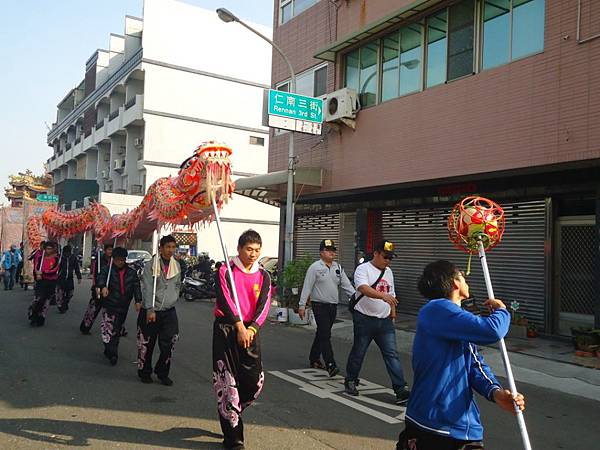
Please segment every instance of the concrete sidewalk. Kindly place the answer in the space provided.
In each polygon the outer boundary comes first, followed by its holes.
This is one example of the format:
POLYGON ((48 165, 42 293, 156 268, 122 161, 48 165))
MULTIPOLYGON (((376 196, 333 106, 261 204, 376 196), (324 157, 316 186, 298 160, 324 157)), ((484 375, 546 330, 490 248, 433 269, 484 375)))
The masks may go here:
MULTIPOLYGON (((530 383, 558 391, 594 400, 600 401, 600 370, 578 363, 577 359, 596 364, 597 358, 575 358, 572 346, 565 342, 538 337, 533 339, 524 339, 512 338, 506 340, 510 360, 516 382, 530 383)), ((416 316, 403 316, 398 318, 396 323, 398 350, 402 353, 412 354, 412 347, 415 334, 416 316)), ((350 343, 353 339, 353 326, 350 314, 346 305, 340 305, 338 309, 338 319, 332 328, 332 336, 350 343)), ((484 355, 486 361, 498 376, 503 377, 505 372, 499 349, 495 346, 480 347, 480 353, 484 355)), ((309 325, 301 327, 312 333, 317 328, 309 325)))

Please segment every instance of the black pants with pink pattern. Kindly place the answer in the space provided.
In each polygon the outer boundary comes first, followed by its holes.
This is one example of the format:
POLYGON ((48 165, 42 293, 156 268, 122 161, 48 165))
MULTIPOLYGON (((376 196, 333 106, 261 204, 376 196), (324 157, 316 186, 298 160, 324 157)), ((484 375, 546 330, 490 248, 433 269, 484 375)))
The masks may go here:
POLYGON ((153 371, 152 358, 154 349, 157 342, 160 350, 160 354, 154 369, 154 373, 160 378, 168 377, 170 370, 171 362, 175 344, 179 338, 178 319, 175 307, 164 311, 156 311, 156 322, 147 323, 147 309, 141 309, 138 316, 138 332, 137 336, 138 354, 138 374, 140 377, 151 376, 153 371))
POLYGON ((260 344, 257 335, 249 348, 245 349, 240 346, 237 341, 237 333, 234 326, 217 320, 214 324, 213 331, 213 385, 217 399, 217 407, 221 426, 224 436, 223 444, 227 448, 233 448, 244 444, 244 438, 242 412, 259 397, 264 383, 264 373, 262 367, 260 344))
POLYGON ((102 318, 101 327, 101 337, 105 347, 104 354, 109 358, 114 357, 118 357, 118 347, 121 335, 122 329, 127 317, 127 312, 114 311, 103 307, 101 313, 102 318))
POLYGON ((45 324, 45 320, 50 303, 50 300, 55 296, 56 286, 56 281, 46 280, 40 280, 36 282, 34 294, 34 298, 28 309, 28 318, 33 326, 42 326, 45 324))
POLYGON ((101 310, 101 301, 96 294, 96 290, 95 286, 92 286, 91 291, 91 297, 85 312, 82 321, 80 325, 80 332, 88 334, 93 324, 101 310))

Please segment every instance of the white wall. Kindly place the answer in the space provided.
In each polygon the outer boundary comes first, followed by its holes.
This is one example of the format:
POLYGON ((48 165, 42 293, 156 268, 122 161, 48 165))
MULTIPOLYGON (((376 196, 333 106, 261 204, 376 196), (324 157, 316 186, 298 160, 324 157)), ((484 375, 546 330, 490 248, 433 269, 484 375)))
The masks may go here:
MULTIPOLYGON (((151 59, 243 79, 269 84, 271 68, 271 55, 272 49, 267 43, 238 24, 232 23, 227 24, 221 21, 214 10, 205 10, 176 0, 144 0, 144 24, 143 38, 144 58, 151 59)), ((255 28, 270 38, 272 34, 271 28, 249 23, 255 28)))
POLYGON ((145 73, 144 100, 144 108, 150 110, 171 113, 253 128, 262 128, 262 111, 263 89, 259 87, 164 67, 144 62, 142 66, 145 73))
POLYGON ((213 140, 223 142, 232 148, 233 152, 231 159, 233 170, 237 172, 252 173, 266 173, 268 169, 268 135, 247 131, 164 117, 145 113, 144 160, 166 162, 179 164, 189 157, 202 142, 213 140), (265 138, 265 146, 249 145, 249 139, 251 135, 265 138))

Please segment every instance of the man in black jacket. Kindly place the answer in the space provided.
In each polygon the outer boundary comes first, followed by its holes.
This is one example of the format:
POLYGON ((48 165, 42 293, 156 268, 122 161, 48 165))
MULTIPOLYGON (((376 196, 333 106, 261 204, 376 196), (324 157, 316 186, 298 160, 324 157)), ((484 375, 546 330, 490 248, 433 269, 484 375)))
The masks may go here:
POLYGON ((82 278, 78 258, 73 254, 71 245, 64 245, 59 272, 59 276, 57 286, 57 304, 59 312, 63 315, 69 308, 69 303, 73 295, 74 289, 74 274, 77 278, 80 285, 82 278))
POLYGON ((113 250, 113 243, 108 243, 104 245, 104 251, 102 255, 98 249, 96 257, 91 266, 92 283, 91 292, 91 297, 80 326, 81 334, 90 335, 90 330, 99 313, 101 308, 99 291, 98 293, 97 279, 100 273, 104 270, 108 270, 113 250))
POLYGON ((139 279, 135 270, 126 265, 127 249, 120 247, 115 247, 112 254, 113 263, 112 268, 105 268, 98 277, 96 286, 101 290, 102 316, 101 332, 102 340, 105 346, 104 354, 110 361, 111 365, 116 365, 118 358, 118 345, 122 327, 126 319, 131 300, 135 298, 136 304, 141 304, 142 298, 139 279))

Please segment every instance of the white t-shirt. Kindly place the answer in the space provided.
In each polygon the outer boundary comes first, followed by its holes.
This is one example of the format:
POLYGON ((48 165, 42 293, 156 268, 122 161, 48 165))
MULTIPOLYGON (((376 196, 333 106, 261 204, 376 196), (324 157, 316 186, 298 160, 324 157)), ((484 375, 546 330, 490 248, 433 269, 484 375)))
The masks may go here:
MULTIPOLYGON (((379 318, 386 318, 390 316, 391 310, 389 304, 380 299, 374 299, 364 295, 355 306, 355 310, 366 315, 379 318)), ((361 295, 358 288, 364 285, 370 287, 377 279, 381 275, 381 270, 374 266, 371 262, 367 262, 358 266, 355 271, 354 276, 355 285, 357 290, 357 296, 361 295)), ((383 276, 374 289, 379 292, 388 293, 395 297, 395 292, 393 274, 388 266, 383 276)))

